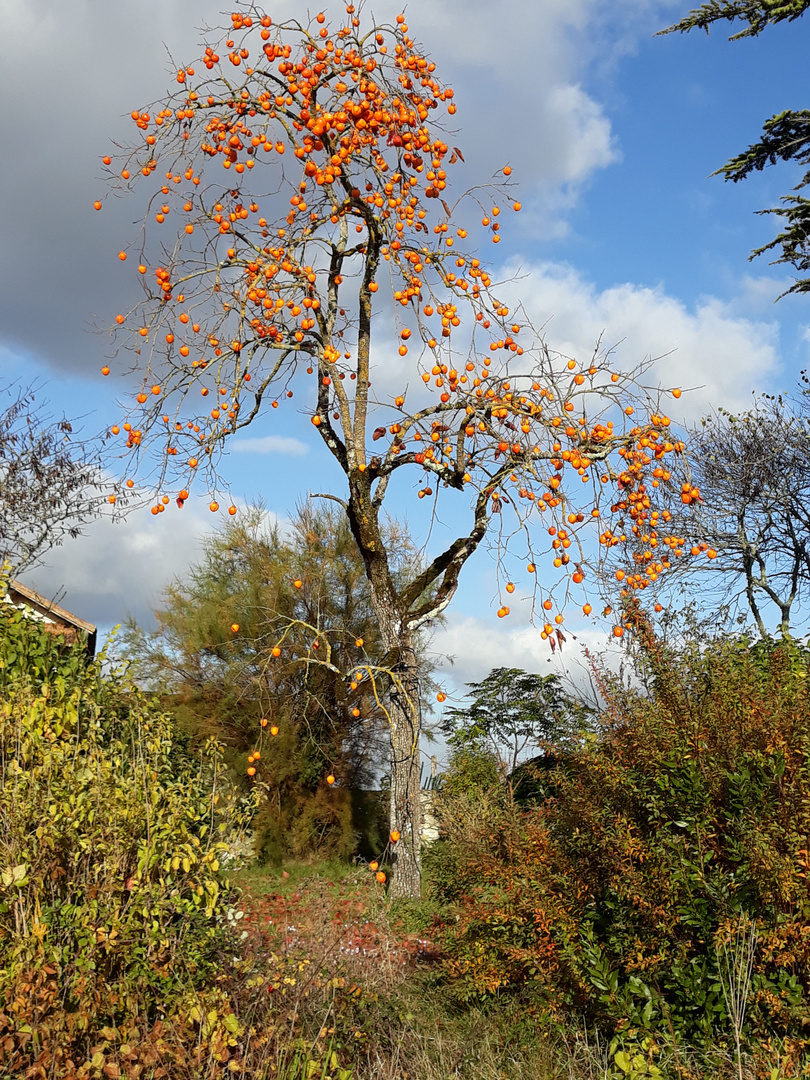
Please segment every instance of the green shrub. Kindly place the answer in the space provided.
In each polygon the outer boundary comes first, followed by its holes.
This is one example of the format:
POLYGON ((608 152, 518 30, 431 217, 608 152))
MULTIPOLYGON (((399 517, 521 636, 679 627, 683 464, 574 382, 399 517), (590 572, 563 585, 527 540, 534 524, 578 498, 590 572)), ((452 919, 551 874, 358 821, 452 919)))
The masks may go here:
POLYGON ((6 583, 0 570, 0 692, 4 693, 11 688, 17 689, 21 685, 36 687, 54 680, 57 689, 82 678, 89 664, 89 659, 84 648, 67 646, 62 635, 47 632, 43 625, 26 612, 5 602, 6 583))
POLYGON ((212 742, 195 758, 177 738, 171 720, 116 672, 102 678, 99 664, 87 661, 81 646, 69 647, 23 614, 0 605, 0 1062, 22 1071, 43 1055, 87 1054, 103 1030, 134 1024, 143 1032, 213 978, 230 935, 224 918, 231 894, 219 866, 238 815, 222 777, 219 748, 212 742))
POLYGON ((441 777, 439 788, 447 799, 464 795, 476 800, 495 800, 501 803, 505 797, 505 772, 501 760, 493 749, 473 743, 461 745, 453 751, 447 768, 441 777))

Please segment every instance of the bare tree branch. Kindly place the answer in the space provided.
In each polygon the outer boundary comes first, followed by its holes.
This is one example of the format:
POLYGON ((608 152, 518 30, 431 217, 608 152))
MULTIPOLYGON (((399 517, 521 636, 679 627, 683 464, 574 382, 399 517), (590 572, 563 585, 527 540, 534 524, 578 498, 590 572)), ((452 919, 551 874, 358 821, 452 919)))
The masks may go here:
POLYGON ((38 388, 10 385, 0 388, 0 565, 7 560, 17 574, 37 563, 48 550, 80 534, 82 527, 100 514, 107 501, 101 491, 102 476, 100 459, 94 443, 74 438, 72 423, 65 418, 54 420, 38 406, 38 388))

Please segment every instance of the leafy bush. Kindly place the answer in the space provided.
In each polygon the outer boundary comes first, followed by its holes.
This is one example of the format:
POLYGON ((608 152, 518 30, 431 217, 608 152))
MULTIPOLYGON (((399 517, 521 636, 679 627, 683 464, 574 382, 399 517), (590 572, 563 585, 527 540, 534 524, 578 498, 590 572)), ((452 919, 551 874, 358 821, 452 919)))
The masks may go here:
POLYGON ((644 641, 639 664, 645 688, 632 688, 603 676, 605 703, 601 732, 561 757, 544 805, 526 810, 504 806, 469 823, 460 820, 454 802, 445 805, 445 838, 432 857, 437 894, 453 905, 444 938, 446 978, 453 994, 468 999, 515 994, 554 1016, 576 1011, 615 1034, 637 1029, 672 1033, 695 1044, 709 1045, 730 1028, 716 954, 733 935, 742 911, 757 921, 759 937, 746 1028, 750 1038, 783 1038, 789 1056, 801 1053, 810 1005, 810 895, 808 888, 810 817, 810 651, 796 645, 723 640, 667 652, 640 627, 644 641))
POLYGON ((103 1030, 127 1032, 133 1024, 141 1039, 156 1022, 186 1006, 214 975, 231 935, 224 918, 232 895, 220 871, 220 860, 227 851, 226 835, 237 823, 237 810, 223 782, 219 748, 211 742, 200 757, 191 756, 155 703, 127 684, 121 671, 102 678, 99 664, 89 662, 80 646, 69 647, 24 614, 0 602, 0 908, 0 1062, 6 1074, 24 1072, 35 1063, 70 1073, 66 1061, 90 1059, 103 1030))
POLYGON ((88 657, 83 647, 67 648, 61 635, 48 632, 43 624, 32 621, 32 616, 6 602, 6 583, 0 571, 0 693, 5 694, 22 686, 37 688, 53 679, 57 691, 63 692, 67 684, 81 679, 87 669, 88 657))

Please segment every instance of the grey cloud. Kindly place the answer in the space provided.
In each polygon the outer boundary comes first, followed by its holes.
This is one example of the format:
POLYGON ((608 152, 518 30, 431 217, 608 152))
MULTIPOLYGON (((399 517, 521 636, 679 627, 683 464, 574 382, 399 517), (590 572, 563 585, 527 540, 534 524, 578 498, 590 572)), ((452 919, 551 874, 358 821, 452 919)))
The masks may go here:
POLYGON ((50 552, 45 563, 25 573, 21 580, 49 599, 54 599, 80 617, 95 623, 104 632, 131 615, 144 625, 149 625, 161 591, 173 578, 185 574, 190 564, 201 556, 203 539, 211 530, 213 524, 190 504, 181 512, 168 512, 155 518, 146 510, 134 513, 123 522, 97 521, 88 527, 84 535, 50 552))
MULTIPOLYGON (((219 0, 141 0, 136 4, 111 3, 107 0, 50 0, 34 6, 27 0, 0 0, 0 93, 20 106, 3 110, 0 133, 6 152, 3 173, 4 241, 0 255, 0 342, 18 355, 33 355, 57 372, 97 370, 107 352, 110 340, 90 333, 95 326, 105 327, 136 293, 131 262, 120 266, 115 253, 136 235, 144 205, 138 196, 128 199, 105 197, 103 211, 94 213, 91 203, 105 193, 100 159, 114 143, 131 139, 130 109, 148 104, 170 81, 169 71, 196 54, 202 24, 223 25, 219 0)), ((609 5, 603 0, 552 0, 524 5, 513 0, 494 17, 491 3, 416 0, 407 6, 414 36, 426 42, 445 78, 458 89, 460 140, 468 155, 470 177, 483 178, 511 157, 525 202, 533 189, 553 203, 558 188, 576 186, 616 156, 609 123, 597 101, 579 83, 604 36, 604 9, 613 11, 612 25, 625 23, 624 12, 657 6, 638 0, 609 5)), ((399 8, 386 0, 376 6, 380 19, 391 17, 399 8)), ((274 3, 272 14, 278 19, 296 6, 274 3)))

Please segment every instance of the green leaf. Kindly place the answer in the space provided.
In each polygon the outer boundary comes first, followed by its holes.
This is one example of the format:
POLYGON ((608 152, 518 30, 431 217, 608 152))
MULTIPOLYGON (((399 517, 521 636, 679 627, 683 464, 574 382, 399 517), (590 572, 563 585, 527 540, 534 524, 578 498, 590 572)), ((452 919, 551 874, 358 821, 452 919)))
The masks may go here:
POLYGON ((625 1073, 629 1073, 631 1069, 631 1060, 628 1054, 625 1051, 621 1050, 615 1054, 614 1059, 617 1066, 625 1073))
POLYGON ((7 887, 24 887, 27 883, 28 866, 24 862, 13 867, 7 871, 3 871, 1 877, 3 885, 7 887))

